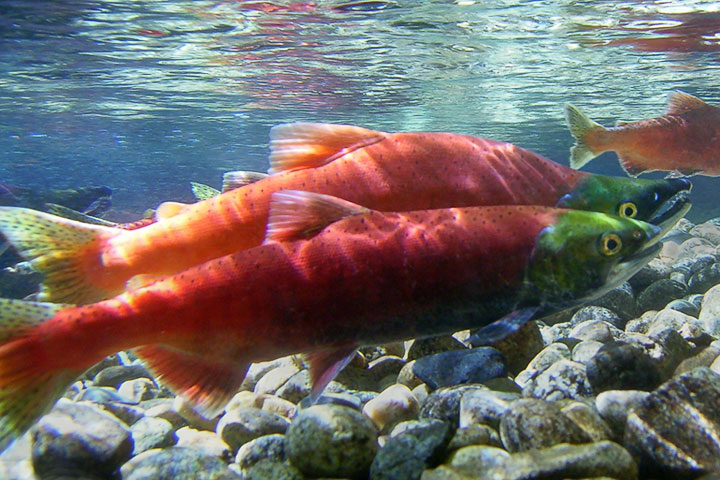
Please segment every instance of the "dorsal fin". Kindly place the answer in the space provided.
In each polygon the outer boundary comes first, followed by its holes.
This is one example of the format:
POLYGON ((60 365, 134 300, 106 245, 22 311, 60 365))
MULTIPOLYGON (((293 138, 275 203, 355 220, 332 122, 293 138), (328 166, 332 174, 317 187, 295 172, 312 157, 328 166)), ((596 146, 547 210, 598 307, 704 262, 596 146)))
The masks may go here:
POLYGON ((155 217, 159 220, 164 220, 172 217, 178 214, 184 210, 187 205, 183 203, 177 202, 168 201, 160 204, 156 210, 155 217))
POLYGON ((694 96, 681 91, 675 91, 670 94, 668 103, 667 114, 677 115, 685 113, 689 111, 706 108, 710 106, 702 100, 694 96))
POLYGON ((369 209, 353 203, 333 196, 302 191, 288 190, 273 193, 270 204, 267 229, 265 241, 287 241, 310 238, 323 228, 341 219, 370 211, 369 209))
POLYGON ((348 125, 296 122, 298 123, 283 124, 273 127, 270 132, 270 166, 269 173, 272 175, 282 172, 322 166, 341 156, 360 148, 373 144, 385 138, 386 133, 348 125))
POLYGON ((268 177, 269 175, 261 172, 247 171, 232 171, 230 172, 226 172, 223 176, 222 192, 224 192, 251 184, 268 177))
POLYGON ((218 195, 220 192, 216 189, 205 184, 190 181, 192 193, 198 201, 202 201, 213 197, 218 195))

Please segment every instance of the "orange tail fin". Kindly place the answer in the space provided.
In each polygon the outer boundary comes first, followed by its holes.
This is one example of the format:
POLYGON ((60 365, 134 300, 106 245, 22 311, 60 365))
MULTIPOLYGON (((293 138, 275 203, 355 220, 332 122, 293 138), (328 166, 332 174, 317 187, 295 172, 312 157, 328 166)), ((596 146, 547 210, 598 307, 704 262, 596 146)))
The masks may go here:
POLYGON ((51 318, 60 310, 67 307, 66 305, 0 299, 0 452, 31 427, 35 421, 52 407, 82 371, 47 370, 45 364, 40 363, 42 358, 33 346, 34 339, 32 332, 36 326, 51 318))
POLYGON ((89 271, 102 269, 99 248, 103 239, 122 233, 123 229, 88 224, 29 209, 12 207, 0 207, 0 231, 21 256, 25 258, 33 269, 45 275, 38 299, 43 301, 85 304, 105 299, 118 293, 94 285, 90 279, 89 271))
POLYGON ((591 160, 602 152, 596 152, 591 149, 587 142, 587 137, 590 132, 597 129, 606 129, 599 124, 591 120, 571 104, 566 104, 565 109, 565 114, 568 127, 576 142, 574 146, 571 148, 570 165, 573 169, 580 169, 591 160))

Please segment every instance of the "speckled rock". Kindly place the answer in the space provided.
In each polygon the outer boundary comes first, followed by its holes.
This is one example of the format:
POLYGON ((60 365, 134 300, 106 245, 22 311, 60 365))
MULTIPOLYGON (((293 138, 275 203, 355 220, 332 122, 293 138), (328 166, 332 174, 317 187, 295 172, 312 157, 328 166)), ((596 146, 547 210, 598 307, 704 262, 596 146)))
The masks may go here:
POLYGON ((609 390, 598 394, 595 400, 595 405, 601 417, 610 428, 614 434, 614 438, 619 439, 623 438, 627 416, 640 405, 650 393, 645 391, 633 390, 609 390))
POLYGON ((123 480, 154 480, 161 479, 184 480, 198 480, 198 472, 202 472, 202 480, 240 480, 240 476, 228 468, 227 464, 215 456, 207 454, 200 450, 184 447, 174 447, 148 450, 133 458, 122 466, 121 472, 123 480))
POLYGON ((698 318, 703 324, 707 332, 713 335, 717 338, 720 338, 720 285, 716 285, 708 290, 705 294, 703 298, 701 310, 698 318))
POLYGON ((601 319, 596 319, 581 323, 572 328, 568 335, 573 338, 577 339, 581 341, 586 340, 592 340, 604 343, 614 340, 614 338, 610 328, 610 324, 601 319))
POLYGON ((613 311, 607 308, 593 305, 580 308, 572 317, 570 323, 573 328, 590 321, 603 321, 617 328, 622 329, 626 322, 622 321, 618 315, 613 311))
POLYGON ((312 476, 359 478, 367 475, 371 463, 377 452, 377 432, 371 421, 354 409, 336 405, 317 405, 301 410, 296 416, 286 434, 286 453, 291 463, 305 475, 312 476))
POLYGON ((669 301, 683 297, 687 292, 687 286, 675 280, 669 279, 663 279, 653 283, 640 293, 637 300, 638 305, 641 311, 654 310, 659 310, 665 307, 669 301))
POLYGON ((228 462, 232 459, 233 451, 224 441, 213 432, 194 429, 190 427, 182 427, 176 431, 177 443, 175 444, 179 447, 186 447, 201 451, 205 454, 213 456, 222 460, 228 462))
POLYGON ((511 452, 515 452, 548 447, 561 443, 586 443, 591 441, 591 437, 586 433, 574 422, 562 413, 558 407, 552 403, 537 399, 521 399, 512 403, 507 411, 502 415, 499 431, 502 442, 506 449, 511 452))
POLYGON ((612 433, 609 427, 603 420, 593 403, 583 402, 572 400, 562 400, 557 403, 563 415, 570 419, 577 425, 595 442, 612 439, 612 433))
POLYGON ((419 419, 435 419, 447 421, 456 426, 458 425, 459 419, 460 405, 462 397, 469 392, 479 390, 488 390, 487 387, 480 385, 462 385, 458 386, 441 388, 432 392, 421 405, 419 415, 419 419))
POLYGON ((466 349, 465 345, 450 335, 445 335, 421 339, 417 339, 412 342, 406 353, 406 360, 410 361, 430 355, 445 352, 466 349))
POLYGON ((595 356, 587 362, 587 377, 594 391, 599 392, 606 390, 623 389, 631 389, 650 390, 659 385, 662 380, 660 370, 656 365, 645 353, 642 348, 634 344, 619 341, 609 343, 600 348, 595 356))
POLYGON ((501 417, 508 409, 511 403, 522 397, 518 394, 514 393, 505 393, 497 392, 487 389, 469 391, 463 395, 460 402, 459 413, 459 428, 465 428, 479 424, 486 424, 497 430, 499 427, 501 417))
POLYGON ((414 360, 413 373, 432 389, 468 383, 481 383, 488 380, 506 375, 505 360, 502 354, 492 347, 480 347, 476 348, 459 350, 431 355, 414 360))
POLYGON ((529 363, 525 369, 516 375, 515 382, 522 387, 523 387, 531 380, 551 366, 561 360, 567 359, 571 359, 571 349, 564 343, 556 342, 548 345, 535 356, 529 363))
POLYGON ((635 317, 639 312, 638 302, 636 301, 635 292, 629 283, 625 282, 601 297, 592 301, 593 305, 607 308, 617 314, 623 322, 635 317))
POLYGON ((720 264, 716 263, 713 263, 692 274, 688 281, 688 293, 704 293, 711 287, 719 283, 720 283, 720 264))
POLYGON ((114 416, 89 403, 73 403, 62 398, 49 413, 40 419, 31 431, 32 439, 32 460, 35 471, 41 478, 64 476, 79 478, 96 476, 109 479, 131 455, 133 444, 128 428, 114 416))
POLYGON ((304 478, 301 472, 288 462, 285 451, 285 440, 283 435, 275 434, 260 437, 245 443, 239 450, 236 457, 236 462, 244 480, 300 480, 304 478))
POLYGON ((704 327, 701 321, 694 317, 670 308, 669 307, 660 311, 648 322, 646 327, 639 333, 645 333, 651 336, 656 332, 670 328, 679 332, 686 338, 695 338, 704 331, 704 327))
POLYGON ((407 386, 400 384, 396 384, 387 388, 377 396, 365 404, 362 411, 364 415, 371 419, 379 430, 390 429, 400 422, 418 418, 420 404, 407 386))
POLYGON ((410 421, 399 425, 391 434, 385 445, 378 453, 372 463, 370 470, 370 480, 395 480, 414 479, 419 477, 424 469, 434 467, 443 458, 455 430, 449 423, 437 420, 410 421))
POLYGON ((509 454, 503 450, 484 446, 474 446, 466 447, 455 452, 446 466, 427 471, 422 475, 422 480, 456 479, 515 480, 554 478, 560 479, 577 478, 607 477, 618 480, 635 480, 637 476, 637 467, 629 453, 616 443, 605 441, 579 445, 561 444, 548 448, 509 454), (461 477, 453 477, 447 471, 460 473, 461 477))
POLYGON ((567 360, 560 360, 549 367, 532 380, 525 385, 522 393, 524 397, 530 397, 541 398, 551 401, 559 400, 565 398, 574 398, 578 399, 592 395, 592 388, 587 377, 585 365, 580 363, 567 360))
POLYGON ((134 446, 132 454, 133 456, 150 449, 167 447, 175 444, 177 440, 172 424, 164 419, 156 417, 143 417, 132 426, 130 430, 134 446))
POLYGON ((448 451, 456 450, 471 445, 485 445, 497 447, 502 447, 502 445, 499 434, 495 429, 487 425, 479 424, 473 424, 465 427, 457 429, 450 443, 447 447, 448 451))
MULTIPOLYGON (((311 392, 311 385, 309 371, 307 370, 302 370, 297 372, 288 379, 278 388, 274 390, 274 394, 278 397, 289 402, 296 403, 308 396, 311 392)), ((262 386, 264 384, 260 383, 258 385, 262 386)), ((266 395, 270 393, 263 393, 266 395)))
POLYGON ((220 419, 216 428, 216 432, 221 439, 225 442, 236 452, 244 443, 264 435, 277 434, 284 434, 288 428, 290 424, 289 420, 280 416, 269 412, 254 408, 238 408, 226 412, 220 419))
POLYGON ((641 467, 648 473, 662 476, 666 478, 693 478, 701 474, 720 470, 720 380, 720 376, 705 368, 699 368, 666 382, 653 392, 628 416, 624 444, 636 456, 641 459, 641 467))
POLYGON ((97 386, 108 386, 117 388, 121 384, 126 381, 141 378, 151 379, 152 376, 145 366, 140 364, 132 364, 128 365, 119 365, 111 366, 100 371, 93 380, 93 384, 97 386))

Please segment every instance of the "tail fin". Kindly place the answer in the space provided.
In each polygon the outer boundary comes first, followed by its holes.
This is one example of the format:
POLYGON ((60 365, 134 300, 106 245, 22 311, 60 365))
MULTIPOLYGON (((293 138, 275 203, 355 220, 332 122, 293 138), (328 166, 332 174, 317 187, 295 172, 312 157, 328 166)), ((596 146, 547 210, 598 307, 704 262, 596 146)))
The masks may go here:
POLYGON ((567 124, 570 131, 576 141, 575 145, 571 148, 570 166, 575 169, 581 168, 601 152, 595 152, 587 145, 587 136, 590 131, 599 128, 605 130, 601 125, 591 120, 571 104, 565 104, 565 115, 567 124))
POLYGON ((89 272, 100 267, 100 248, 101 240, 119 233, 124 230, 114 228, 87 224, 24 208, 0 207, 0 231, 11 245, 29 262, 33 269, 45 275, 38 299, 44 301, 84 304, 104 299, 117 293, 93 284, 89 277, 89 272))
POLYGON ((50 319, 67 305, 30 302, 16 300, 0 299, 0 452, 31 427, 35 421, 51 408, 73 382, 83 372, 58 371, 48 370, 40 363, 43 357, 34 346, 33 329, 45 321, 50 319))

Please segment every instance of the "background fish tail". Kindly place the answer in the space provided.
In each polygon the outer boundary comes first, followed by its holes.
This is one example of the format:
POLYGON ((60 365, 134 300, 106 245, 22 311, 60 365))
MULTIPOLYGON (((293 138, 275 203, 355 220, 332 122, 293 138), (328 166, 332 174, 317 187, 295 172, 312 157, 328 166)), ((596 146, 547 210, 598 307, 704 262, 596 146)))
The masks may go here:
POLYGON ((580 169, 601 152, 594 152, 587 142, 587 138, 590 132, 599 128, 604 130, 604 127, 591 120, 571 104, 566 104, 565 109, 566 122, 570 131, 576 142, 571 149, 570 166, 575 169, 580 169))

